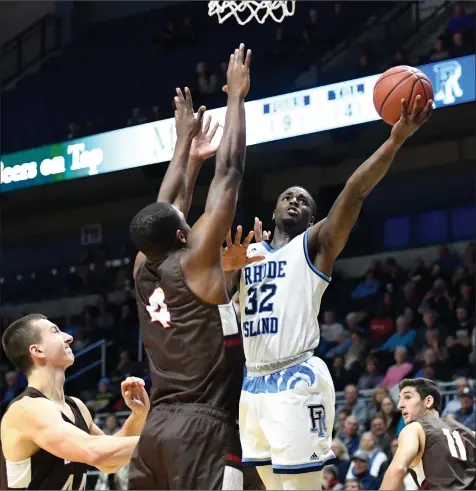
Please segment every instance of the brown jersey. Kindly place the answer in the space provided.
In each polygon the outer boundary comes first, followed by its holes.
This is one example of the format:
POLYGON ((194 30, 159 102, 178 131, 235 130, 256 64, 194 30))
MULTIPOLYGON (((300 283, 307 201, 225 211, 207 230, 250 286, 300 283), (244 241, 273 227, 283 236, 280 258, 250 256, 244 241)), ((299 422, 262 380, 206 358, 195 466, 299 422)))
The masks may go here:
POLYGON ((202 404, 228 413, 231 421, 236 421, 243 374, 244 359, 237 319, 232 303, 224 305, 215 305, 207 303, 199 298, 189 288, 183 275, 180 260, 185 250, 182 249, 171 254, 160 263, 147 263, 141 267, 136 276, 136 296, 141 330, 144 343, 149 358, 152 383, 151 407, 164 403, 187 403, 202 404))
POLYGON ((434 415, 427 415, 418 421, 421 425, 425 433, 425 447, 420 466, 410 471, 413 478, 420 489, 432 489, 463 490, 476 489, 476 438, 474 432, 457 422, 448 418, 441 419, 434 415))
MULTIPOLYGON (((1 456, 2 478, 1 489, 64 490, 86 490, 86 484, 88 465, 83 463, 71 462, 60 458, 40 448, 34 455, 24 461, 12 463, 4 461, 3 452, 1 456)), ((72 398, 66 396, 65 401, 70 407, 74 415, 74 422, 62 413, 63 419, 68 423, 72 424, 89 434, 89 428, 76 403, 72 398)), ((28 386, 23 393, 13 400, 10 405, 24 397, 39 398, 46 398, 46 396, 36 389, 28 386)))

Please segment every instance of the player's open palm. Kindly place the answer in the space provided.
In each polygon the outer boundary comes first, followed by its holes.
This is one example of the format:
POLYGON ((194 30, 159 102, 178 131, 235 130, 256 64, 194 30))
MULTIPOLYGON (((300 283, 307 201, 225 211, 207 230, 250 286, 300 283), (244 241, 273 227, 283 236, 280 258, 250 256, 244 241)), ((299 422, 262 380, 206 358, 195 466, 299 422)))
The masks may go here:
POLYGON ((241 244, 242 231, 242 227, 238 225, 235 237, 235 242, 232 241, 232 235, 230 229, 226 238, 226 247, 222 249, 222 262, 223 270, 227 272, 241 269, 249 264, 263 260, 265 256, 258 256, 248 257, 247 252, 248 247, 254 235, 253 231, 249 232, 249 233, 245 240, 241 244))
POLYGON ((198 109, 196 117, 194 113, 192 97, 189 88, 184 88, 185 96, 179 88, 175 89, 177 94, 174 99, 175 107, 175 112, 176 130, 178 139, 187 138, 194 138, 200 131, 202 127, 203 115, 206 110, 206 106, 202 106, 198 109))
POLYGON ((121 393, 128 408, 137 416, 145 416, 148 414, 150 407, 150 402, 149 397, 145 389, 145 383, 143 379, 136 377, 127 377, 121 384, 121 393))
POLYGON ((424 107, 422 104, 421 97, 418 95, 415 100, 411 114, 408 113, 408 106, 406 101, 402 98, 401 109, 401 116, 399 121, 392 127, 392 136, 396 141, 397 143, 402 144, 418 130, 422 126, 427 122, 431 115, 433 110, 433 101, 429 100, 424 107))
POLYGON ((211 116, 208 116, 202 128, 198 131, 197 135, 193 138, 190 153, 190 158, 203 161, 215 155, 219 145, 219 141, 213 141, 215 135, 220 124, 217 121, 211 128, 211 116))
POLYGON ((248 49, 245 56, 245 47, 243 43, 241 43, 239 49, 236 49, 230 57, 227 73, 227 84, 223 90, 227 93, 229 97, 246 97, 250 87, 250 69, 252 52, 248 49))

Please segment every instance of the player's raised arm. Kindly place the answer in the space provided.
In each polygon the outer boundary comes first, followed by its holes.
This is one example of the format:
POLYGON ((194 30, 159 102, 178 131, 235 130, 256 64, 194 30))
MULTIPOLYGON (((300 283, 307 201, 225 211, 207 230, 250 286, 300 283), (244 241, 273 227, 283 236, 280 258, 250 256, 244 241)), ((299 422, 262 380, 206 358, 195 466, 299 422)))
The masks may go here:
POLYGON ((422 451, 421 446, 421 439, 419 433, 423 433, 423 429, 419 423, 414 422, 405 427, 400 433, 398 439, 398 447, 393 459, 385 473, 380 489, 383 490, 398 490, 402 489, 404 479, 411 465, 422 451))
POLYGON ((407 139, 415 133, 431 116, 433 100, 429 101, 422 110, 421 105, 421 97, 417 96, 411 115, 408 114, 406 101, 402 100, 401 119, 393 126, 390 138, 367 160, 353 173, 346 183, 344 188, 333 205, 326 219, 313 226, 310 231, 308 237, 309 254, 318 269, 327 275, 331 275, 334 261, 343 249, 356 222, 362 207, 363 201, 372 190, 388 172, 397 152, 407 139))
MULTIPOLYGON (((196 118, 193 112, 193 102, 189 89, 185 87, 185 98, 181 90, 176 88, 177 95, 174 99, 177 140, 173 156, 161 185, 157 200, 159 202, 166 202, 172 204, 187 217, 189 211, 198 174, 205 160, 215 155, 219 144, 213 141, 218 128, 218 122, 211 126, 211 117, 209 116, 202 128, 204 106, 200 107, 196 118)), ((145 257, 140 251, 136 257, 133 276, 145 261, 145 257)))
POLYGON ((118 438, 111 436, 93 436, 64 421, 59 406, 46 399, 37 399, 25 398, 12 405, 2 421, 2 437, 4 455, 7 460, 17 461, 12 456, 12 452, 17 452, 19 448, 11 450, 6 443, 10 440, 9 421, 22 421, 21 426, 15 425, 15 439, 17 443, 16 447, 20 447, 22 442, 32 442, 38 447, 57 457, 74 462, 84 463, 99 468, 116 469, 130 461, 133 452, 138 442, 138 437, 130 437, 118 438))
POLYGON ((236 209, 239 188, 244 174, 246 147, 246 126, 244 101, 249 89, 250 83, 249 73, 251 58, 251 50, 247 52, 245 58, 245 48, 243 44, 231 55, 227 73, 227 88, 228 100, 224 131, 217 153, 215 174, 210 187, 204 213, 191 230, 188 239, 190 251, 184 259, 183 265, 187 272, 198 274, 216 266, 220 266, 220 283, 224 281, 221 265, 221 246, 233 221, 236 209))

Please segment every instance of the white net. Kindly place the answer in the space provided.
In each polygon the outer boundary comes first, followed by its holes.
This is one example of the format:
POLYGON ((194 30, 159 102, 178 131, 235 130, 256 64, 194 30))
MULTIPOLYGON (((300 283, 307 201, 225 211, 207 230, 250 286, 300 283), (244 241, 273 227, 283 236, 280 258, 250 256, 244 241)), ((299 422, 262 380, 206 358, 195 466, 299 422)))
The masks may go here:
POLYGON ((254 19, 259 23, 263 24, 269 16, 276 22, 280 23, 287 17, 293 15, 295 10, 295 1, 261 1, 208 1, 208 12, 209 16, 217 15, 220 24, 224 22, 228 19, 233 16, 240 25, 244 25, 254 19))

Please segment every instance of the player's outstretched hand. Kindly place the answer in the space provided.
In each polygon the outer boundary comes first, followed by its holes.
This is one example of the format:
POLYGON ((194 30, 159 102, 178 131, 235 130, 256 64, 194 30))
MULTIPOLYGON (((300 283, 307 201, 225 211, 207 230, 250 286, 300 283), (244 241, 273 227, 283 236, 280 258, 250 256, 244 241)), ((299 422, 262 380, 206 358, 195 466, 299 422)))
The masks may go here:
POLYGON ((240 97, 244 98, 248 93, 250 86, 250 71, 251 57, 252 55, 251 50, 247 50, 246 55, 245 54, 245 47, 243 43, 241 43, 239 49, 236 49, 230 57, 227 73, 227 85, 222 89, 227 93, 229 97, 240 97))
POLYGON ((143 379, 136 377, 127 377, 121 384, 121 393, 128 408, 137 416, 147 416, 150 408, 150 402, 149 397, 145 389, 145 383, 143 379))
POLYGON ((399 144, 402 144, 418 130, 422 126, 426 123, 431 116, 433 109, 433 100, 429 100, 423 108, 421 98, 421 96, 417 95, 411 114, 408 113, 408 106, 406 101, 402 98, 401 105, 401 116, 399 121, 393 126, 391 134, 393 139, 399 144))
POLYGON ((193 138, 190 153, 190 158, 196 160, 203 161, 215 155, 219 145, 219 141, 212 141, 219 127, 219 122, 214 123, 213 127, 210 130, 211 124, 211 116, 208 116, 202 128, 198 131, 197 135, 193 138))
POLYGON ((255 242, 260 242, 266 240, 270 240, 271 238, 271 231, 263 231, 263 226, 261 220, 260 221, 258 217, 255 217, 254 228, 254 234, 255 242))
POLYGON ((226 239, 226 247, 222 249, 222 262, 223 270, 227 272, 241 269, 246 266, 252 263, 261 261, 266 258, 263 256, 259 256, 247 257, 247 249, 254 235, 253 231, 249 232, 249 233, 245 240, 241 244, 242 231, 242 227, 238 225, 235 237, 235 242, 232 241, 232 237, 231 230, 229 230, 226 239))
POLYGON ((175 109, 175 116, 177 137, 178 139, 187 138, 193 138, 198 135, 202 127, 203 115, 206 110, 206 106, 202 106, 198 109, 196 117, 194 113, 192 97, 189 88, 184 88, 185 96, 179 88, 175 89, 177 94, 174 99, 175 109))

